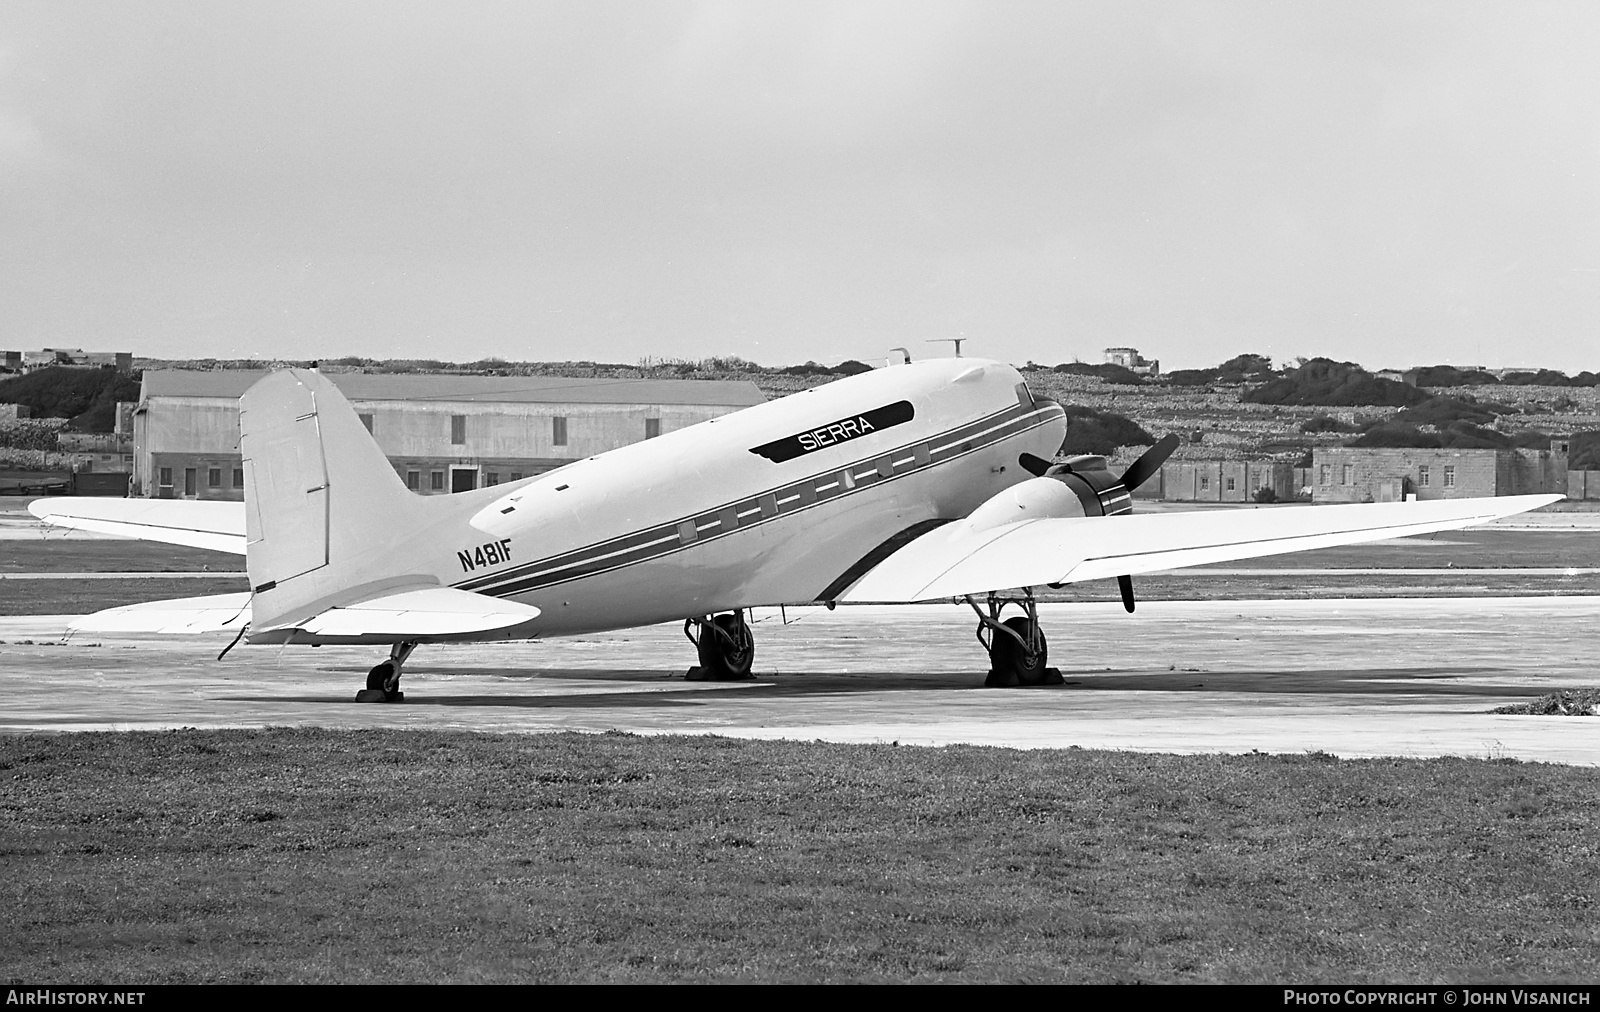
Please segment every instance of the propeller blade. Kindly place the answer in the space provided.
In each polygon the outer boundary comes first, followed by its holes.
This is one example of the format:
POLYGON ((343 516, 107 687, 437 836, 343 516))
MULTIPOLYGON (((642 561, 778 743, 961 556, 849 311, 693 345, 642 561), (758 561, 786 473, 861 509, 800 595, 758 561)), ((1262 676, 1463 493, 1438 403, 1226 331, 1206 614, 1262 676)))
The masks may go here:
POLYGON ((1169 456, 1177 449, 1181 442, 1180 437, 1176 434, 1169 433, 1136 460, 1122 476, 1122 483, 1131 493, 1156 473, 1169 456))
POLYGON ((1123 575, 1117 578, 1118 584, 1121 594, 1123 606, 1128 613, 1133 613, 1135 609, 1135 601, 1131 576, 1123 575))
POLYGON ((1051 461, 1039 457, 1030 453, 1023 452, 1019 458, 1019 465, 1036 477, 1042 477, 1052 465, 1051 461))

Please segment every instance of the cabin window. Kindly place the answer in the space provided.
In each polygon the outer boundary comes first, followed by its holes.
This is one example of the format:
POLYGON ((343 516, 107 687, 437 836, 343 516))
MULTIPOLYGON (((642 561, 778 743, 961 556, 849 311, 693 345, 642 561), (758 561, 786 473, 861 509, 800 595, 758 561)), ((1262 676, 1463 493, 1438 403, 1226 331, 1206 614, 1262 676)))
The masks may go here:
POLYGON ((680 522, 677 526, 678 539, 681 544, 686 545, 695 542, 698 537, 697 523, 693 518, 680 522))
POLYGON ((1443 487, 1447 488, 1451 488, 1455 487, 1455 467, 1446 465, 1443 469, 1443 487))
POLYGON ((723 531, 729 531, 736 530, 738 526, 738 516, 736 508, 730 506, 719 510, 717 514, 720 528, 723 531))
POLYGON ((894 466, 890 457, 885 456, 877 459, 875 463, 877 474, 883 478, 888 478, 893 476, 894 472, 894 466))
POLYGON ((552 443, 556 446, 567 446, 568 435, 567 428, 567 418, 563 416, 552 416, 552 443))
POLYGON ((1419 487, 1427 487, 1431 484, 1430 468, 1426 464, 1418 467, 1418 483, 1419 487))
POLYGON ((778 513, 778 506, 775 494, 768 493, 758 497, 758 506, 762 517, 775 517, 778 513))
POLYGON ((452 415, 451 420, 451 445, 464 445, 466 441, 466 415, 452 415))
POLYGON ((916 466, 926 466, 931 463, 931 448, 928 444, 917 444, 913 449, 914 459, 916 466))
POLYGON ((415 491, 420 490, 420 473, 415 470, 408 470, 405 475, 405 484, 408 489, 415 491))
POLYGON ((222 487, 222 472, 220 468, 208 468, 208 488, 218 488, 222 487))
POLYGON ((661 422, 660 418, 645 418, 645 439, 655 438, 659 436, 661 432, 661 422))
POLYGON ((373 414, 369 413, 361 413, 358 416, 362 424, 370 434, 373 432, 373 414))

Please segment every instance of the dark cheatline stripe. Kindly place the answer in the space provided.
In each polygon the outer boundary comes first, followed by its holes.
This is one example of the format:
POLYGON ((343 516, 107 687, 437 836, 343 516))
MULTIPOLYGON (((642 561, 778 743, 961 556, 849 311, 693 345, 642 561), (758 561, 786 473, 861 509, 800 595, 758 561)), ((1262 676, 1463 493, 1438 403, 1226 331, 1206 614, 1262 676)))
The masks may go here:
POLYGON ((656 527, 630 533, 597 545, 586 546, 553 556, 518 565, 513 569, 472 577, 457 586, 470 590, 493 583, 504 578, 537 569, 546 569, 553 565, 577 561, 595 554, 608 554, 644 545, 669 533, 675 533, 676 523, 662 527, 656 527))
POLYGON ((849 586, 896 551, 916 538, 951 521, 947 519, 934 519, 916 523, 893 535, 861 557, 816 596, 815 601, 832 601, 849 586))
MULTIPOLYGON (((497 596, 508 596, 646 561, 771 520, 779 519, 817 504, 935 466, 1041 425, 1061 412, 1059 406, 1049 402, 1031 410, 1014 406, 918 443, 909 445, 706 511, 498 572, 470 578, 452 586, 497 596), (695 539, 686 543, 679 538, 678 526, 692 521, 698 531, 695 539), (778 511, 770 515, 761 508, 762 498, 772 496, 778 511), (886 476, 880 472, 877 462, 886 458, 898 462, 886 476), (738 518, 731 526, 722 520, 730 511, 738 518)), ((866 572, 865 568, 844 585, 866 572)))

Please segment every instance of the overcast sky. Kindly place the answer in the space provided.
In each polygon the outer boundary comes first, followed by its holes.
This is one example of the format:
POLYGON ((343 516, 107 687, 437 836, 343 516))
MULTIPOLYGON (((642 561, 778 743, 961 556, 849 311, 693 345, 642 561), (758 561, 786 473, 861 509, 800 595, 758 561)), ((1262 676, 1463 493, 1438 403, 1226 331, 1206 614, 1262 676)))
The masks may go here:
POLYGON ((1442 362, 1600 370, 1600 3, 1577 2, 1077 3, 804 2, 186 3, 0 0, 0 349, 64 345, 156 356, 389 357, 634 360, 733 354, 768 364, 880 357, 894 344, 932 355, 931 338, 967 336, 969 352, 1021 362, 1099 361, 1106 345, 1132 345, 1171 368, 1211 365, 1240 352, 1349 358, 1373 368, 1442 362))

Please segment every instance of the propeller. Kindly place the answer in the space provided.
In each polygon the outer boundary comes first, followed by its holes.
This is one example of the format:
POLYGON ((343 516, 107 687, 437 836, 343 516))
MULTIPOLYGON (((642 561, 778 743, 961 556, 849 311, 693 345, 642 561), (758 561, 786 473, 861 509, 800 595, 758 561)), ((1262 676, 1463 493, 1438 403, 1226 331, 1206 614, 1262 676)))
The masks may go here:
MULTIPOLYGON (((1076 512, 1067 512, 1062 515, 1093 517, 1105 517, 1132 513, 1132 491, 1159 472, 1162 465, 1181 443, 1179 435, 1169 434, 1157 442, 1143 454, 1117 479, 1107 470, 1105 458, 1099 455, 1079 455, 1056 463, 1029 453, 1020 454, 1018 464, 1037 478, 1049 478, 1063 483, 1076 494, 1079 508, 1076 512)), ((1128 613, 1134 612, 1135 602, 1131 577, 1125 574, 1117 578, 1123 604, 1128 613)))
POLYGON ((1131 576, 1125 575, 1116 577, 1121 594, 1123 606, 1128 613, 1132 613, 1135 608, 1135 603, 1131 576))
POLYGON ((1019 465, 1036 477, 1042 477, 1053 466, 1051 461, 1045 459, 1030 453, 1025 452, 1019 455, 1019 465))
POLYGON ((1122 476, 1122 483, 1130 492, 1140 486, 1157 472, 1165 461, 1177 448, 1182 441, 1178 435, 1169 433, 1137 459, 1122 476))
MULTIPOLYGON (((1162 465, 1181 443, 1179 435, 1169 433, 1137 459, 1122 476, 1122 484, 1130 493, 1158 472, 1162 465)), ((1121 575, 1117 579, 1123 605, 1126 611, 1131 614, 1135 609, 1135 600, 1131 575, 1121 575)))

